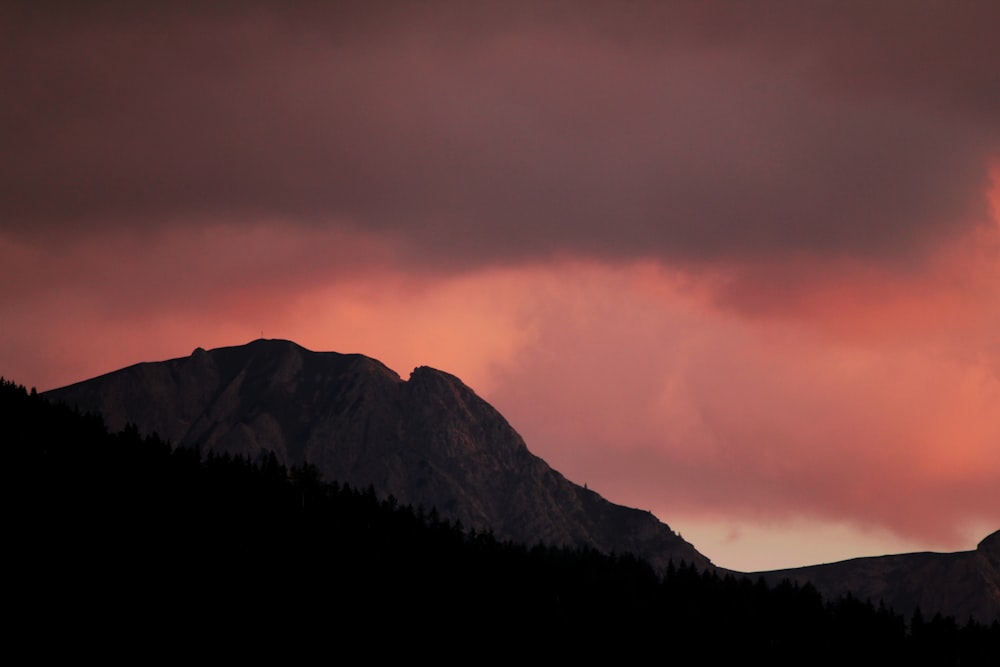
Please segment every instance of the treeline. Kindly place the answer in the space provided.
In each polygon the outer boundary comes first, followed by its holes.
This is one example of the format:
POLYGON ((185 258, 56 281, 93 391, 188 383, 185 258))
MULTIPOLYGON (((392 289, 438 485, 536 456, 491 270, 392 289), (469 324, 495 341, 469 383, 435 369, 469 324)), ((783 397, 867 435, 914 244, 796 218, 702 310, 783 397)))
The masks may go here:
POLYGON ((7 544, 11 582, 8 607, 16 607, 17 637, 72 637, 75 649, 107 652, 128 642, 172 650, 208 646, 231 653, 281 647, 285 655, 322 653, 329 658, 435 656, 451 661, 534 655, 563 659, 609 658, 661 663, 692 655, 701 660, 761 658, 780 664, 877 664, 994 665, 1000 652, 1000 621, 991 625, 919 614, 907 619, 884 607, 848 597, 825 602, 813 588, 785 582, 777 586, 678 563, 662 573, 629 554, 605 555, 590 549, 512 544, 445 520, 432 509, 401 506, 393 498, 322 481, 314 466, 283 467, 272 455, 255 462, 179 448, 130 428, 110 434, 100 418, 54 404, 0 377, 0 422, 4 426, 8 487, 13 490, 7 544))

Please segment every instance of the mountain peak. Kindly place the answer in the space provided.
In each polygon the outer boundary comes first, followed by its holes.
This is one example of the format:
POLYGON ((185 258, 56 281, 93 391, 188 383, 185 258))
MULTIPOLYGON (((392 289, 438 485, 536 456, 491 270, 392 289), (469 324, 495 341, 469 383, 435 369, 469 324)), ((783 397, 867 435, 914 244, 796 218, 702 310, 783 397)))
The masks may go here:
POLYGON ((429 366, 423 365, 414 368, 409 377, 409 381, 424 382, 438 382, 468 388, 461 379, 454 375, 449 373, 429 366))
POLYGON ((145 432, 156 432, 175 444, 254 458, 271 451, 286 465, 314 463, 326 479, 395 496, 401 503, 438 509, 442 516, 517 542, 592 547, 602 551, 634 552, 660 567, 683 560, 707 568, 711 562, 651 514, 612 503, 572 483, 531 452, 503 416, 454 375, 426 366, 417 366, 406 380, 377 360, 362 355, 311 351, 288 340, 258 339, 244 345, 194 351, 190 357, 137 365, 48 393, 52 398, 102 413, 113 429, 132 422, 145 432))
MULTIPOLYGON (((296 349, 305 351, 309 350, 290 340, 282 339, 257 338, 241 345, 227 346, 211 349, 212 353, 219 350, 240 350, 249 351, 272 350, 283 350, 296 349)), ((195 351, 204 349, 199 347, 195 351)))

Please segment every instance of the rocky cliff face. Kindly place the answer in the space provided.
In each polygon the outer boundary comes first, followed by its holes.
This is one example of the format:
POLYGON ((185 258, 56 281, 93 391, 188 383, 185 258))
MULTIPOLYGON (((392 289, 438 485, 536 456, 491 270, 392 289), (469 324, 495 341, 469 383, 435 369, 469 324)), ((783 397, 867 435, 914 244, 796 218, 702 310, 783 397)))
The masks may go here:
POLYGON ((988 623, 1000 619, 1000 530, 980 542, 975 551, 952 553, 916 553, 854 559, 836 563, 762 573, 765 578, 774 583, 786 578, 802 583, 811 582, 824 596, 837 597, 849 591, 857 598, 879 601, 909 616, 918 606, 927 617, 937 612, 954 616, 962 623, 969 617, 988 623))
POLYGON ((591 491, 572 483, 533 454, 505 419, 456 377, 427 367, 416 368, 406 382, 378 361, 363 356, 312 352, 287 341, 259 340, 247 345, 206 351, 199 348, 189 357, 134 366, 47 393, 50 398, 102 413, 111 428, 118 429, 131 422, 145 432, 156 432, 174 444, 253 457, 272 451, 286 465, 308 462, 317 466, 325 478, 394 495, 401 503, 436 508, 444 516, 461 521, 466 528, 492 529, 498 537, 531 544, 589 545, 606 552, 634 552, 661 568, 671 559, 710 567, 709 561, 650 513, 613 504, 591 491))

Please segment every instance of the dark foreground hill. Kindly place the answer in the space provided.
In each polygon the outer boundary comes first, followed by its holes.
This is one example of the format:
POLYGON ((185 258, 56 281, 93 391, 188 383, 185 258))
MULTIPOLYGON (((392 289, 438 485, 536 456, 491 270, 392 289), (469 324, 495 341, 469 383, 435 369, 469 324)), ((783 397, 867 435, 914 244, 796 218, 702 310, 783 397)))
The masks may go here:
POLYGON ((833 665, 993 665, 1000 646, 1000 624, 956 623, 952 618, 910 619, 850 597, 824 601, 814 588, 785 581, 775 586, 682 563, 668 565, 662 575, 634 556, 500 541, 368 492, 320 482, 313 466, 283 467, 270 455, 254 466, 245 459, 171 447, 157 437, 143 437, 133 428, 110 434, 99 417, 85 416, 0 380, 0 413, 8 471, 5 537, 7 646, 12 654, 37 659, 214 659, 294 662, 306 660, 426 660, 442 664, 523 659, 635 662, 653 659, 833 665))
POLYGON ((198 349, 189 357, 137 365, 46 393, 49 398, 103 415, 113 430, 135 423, 143 434, 156 433, 175 445, 257 459, 272 451, 281 465, 314 464, 325 478, 365 489, 371 484, 382 498, 393 495, 401 503, 437 509, 442 515, 469 528, 492 530, 498 539, 569 546, 589 546, 604 552, 632 552, 662 569, 671 559, 709 568, 710 561, 650 513, 617 505, 569 481, 528 450, 520 436, 499 413, 454 376, 426 367, 416 368, 406 381, 376 360, 361 355, 311 352, 287 340, 258 340, 246 345, 209 350, 198 349))

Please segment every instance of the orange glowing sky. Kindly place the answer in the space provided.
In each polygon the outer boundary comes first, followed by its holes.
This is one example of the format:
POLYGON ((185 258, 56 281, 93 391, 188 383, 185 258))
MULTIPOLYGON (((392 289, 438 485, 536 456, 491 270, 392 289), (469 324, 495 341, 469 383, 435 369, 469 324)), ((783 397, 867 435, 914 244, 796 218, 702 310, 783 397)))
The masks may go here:
POLYGON ((903 551, 969 549, 1000 525, 1000 99, 997 93, 1000 11, 994 2, 720 3, 710 2, 543 2, 528 3, 363 3, 224 3, 209 12, 198 3, 99 3, 90 8, 41 9, 18 1, 0 8, 0 147, 0 375, 43 391, 128 365, 266 337, 291 339, 311 349, 367 353, 405 376, 419 364, 455 373, 503 413, 535 452, 571 479, 616 502, 651 510, 720 566, 749 571, 903 551))

